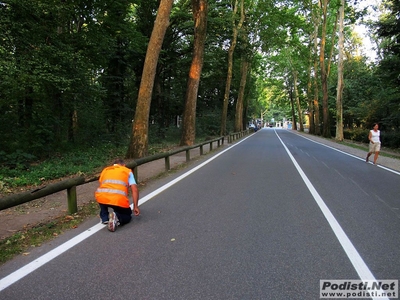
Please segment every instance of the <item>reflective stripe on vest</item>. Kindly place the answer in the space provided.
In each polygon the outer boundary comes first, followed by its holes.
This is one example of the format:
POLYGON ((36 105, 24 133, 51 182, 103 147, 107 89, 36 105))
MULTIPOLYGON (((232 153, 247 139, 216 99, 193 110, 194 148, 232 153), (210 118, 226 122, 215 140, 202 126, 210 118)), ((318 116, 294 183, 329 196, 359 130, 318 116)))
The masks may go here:
POLYGON ((105 193, 120 194, 126 196, 128 196, 126 195, 128 194, 123 191, 115 189, 99 188, 97 190, 98 193, 105 193))
POLYGON ((102 184, 106 184, 109 183, 114 184, 118 184, 122 185, 126 187, 128 187, 128 184, 125 184, 127 183, 121 180, 107 179, 103 181, 102 184))

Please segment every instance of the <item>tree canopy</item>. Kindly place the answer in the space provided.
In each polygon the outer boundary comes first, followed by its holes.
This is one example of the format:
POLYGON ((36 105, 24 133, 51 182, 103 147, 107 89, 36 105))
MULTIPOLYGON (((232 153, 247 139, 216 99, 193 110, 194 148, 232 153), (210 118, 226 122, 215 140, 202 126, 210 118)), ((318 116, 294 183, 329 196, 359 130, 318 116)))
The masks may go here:
MULTIPOLYGON (((150 142, 161 141, 173 132, 183 143, 193 143, 194 138, 216 136, 222 133, 243 129, 251 122, 259 120, 264 122, 290 120, 298 130, 306 129, 315 134, 335 136, 339 63, 338 16, 341 1, 255 0, 231 1, 226 0, 210 1, 207 6, 207 23, 205 39, 201 44, 202 67, 199 82, 188 84, 195 46, 194 2, 180 0, 174 1, 158 58, 150 98, 147 124, 149 132, 147 138, 150 142), (189 125, 182 122, 187 94, 191 95, 192 113, 196 118, 189 125), (182 137, 183 126, 191 126, 187 137, 182 137)), ((138 111, 138 98, 145 66, 145 59, 158 11, 160 1, 127 0, 105 1, 2 0, 0 6, 0 163, 23 154, 28 157, 45 158, 65 149, 81 147, 94 147, 103 143, 129 146, 133 134, 132 130, 138 111)), ((377 44, 378 60, 371 63, 361 49, 360 41, 354 34, 354 25, 365 16, 355 3, 345 2, 344 19, 342 121, 345 132, 352 130, 364 130, 379 121, 387 143, 394 147, 400 147, 400 93, 399 0, 385 0, 374 8, 382 12, 378 21, 368 23, 371 35, 377 44)))

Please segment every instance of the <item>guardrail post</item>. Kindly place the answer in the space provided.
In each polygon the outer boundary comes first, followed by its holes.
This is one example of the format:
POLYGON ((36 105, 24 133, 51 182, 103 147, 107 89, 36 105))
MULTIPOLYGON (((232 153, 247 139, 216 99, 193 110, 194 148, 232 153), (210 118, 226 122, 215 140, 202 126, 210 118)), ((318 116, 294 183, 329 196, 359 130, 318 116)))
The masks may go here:
POLYGON ((165 157, 165 170, 168 171, 170 170, 170 156, 166 156, 168 157, 165 157))
POLYGON ((69 214, 73 214, 77 212, 78 210, 77 203, 77 199, 76 186, 73 186, 67 189, 68 206, 68 210, 69 214))
POLYGON ((204 154, 203 149, 203 145, 200 145, 200 155, 203 155, 204 154))
POLYGON ((213 149, 213 144, 214 143, 210 142, 210 151, 214 150, 213 149))
POLYGON ((186 150, 186 162, 189 162, 190 160, 190 149, 186 150))

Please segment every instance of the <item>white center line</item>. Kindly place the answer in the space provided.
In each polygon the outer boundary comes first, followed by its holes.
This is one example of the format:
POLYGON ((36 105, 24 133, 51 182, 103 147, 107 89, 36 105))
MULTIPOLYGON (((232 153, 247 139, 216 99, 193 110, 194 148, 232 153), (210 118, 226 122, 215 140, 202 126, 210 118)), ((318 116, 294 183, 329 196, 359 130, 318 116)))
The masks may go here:
MULTIPOLYGON (((310 181, 288 149, 275 130, 276 135, 285 149, 304 182, 318 205, 344 250, 352 264, 359 276, 361 280, 372 280, 376 281, 376 279, 348 237, 323 200, 310 181)), ((389 299, 387 298, 378 298, 381 299, 389 299)))

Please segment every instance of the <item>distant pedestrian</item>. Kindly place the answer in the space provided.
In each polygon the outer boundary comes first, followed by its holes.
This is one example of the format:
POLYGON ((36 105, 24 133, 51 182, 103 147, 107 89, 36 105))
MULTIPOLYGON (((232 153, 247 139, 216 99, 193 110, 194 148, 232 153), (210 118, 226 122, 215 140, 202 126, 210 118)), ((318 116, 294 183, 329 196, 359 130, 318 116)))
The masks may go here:
POLYGON ((369 143, 369 151, 366 158, 366 162, 369 162, 369 157, 370 157, 372 153, 374 153, 374 157, 373 162, 375 165, 378 158, 381 146, 380 138, 380 134, 379 125, 376 123, 373 124, 373 128, 374 129, 370 130, 368 138, 370 142, 369 143))
POLYGON ((139 194, 137 184, 132 172, 129 168, 125 167, 125 164, 123 160, 116 160, 113 165, 105 168, 102 172, 99 179, 100 185, 95 193, 95 197, 100 207, 100 217, 102 223, 107 225, 109 231, 114 232, 118 226, 123 225, 130 222, 132 217, 132 212, 137 217, 140 213, 138 202, 139 194), (128 187, 131 187, 133 202, 133 212, 130 207, 130 201, 128 197, 129 193, 128 187), (108 212, 110 207, 114 211, 108 212))

